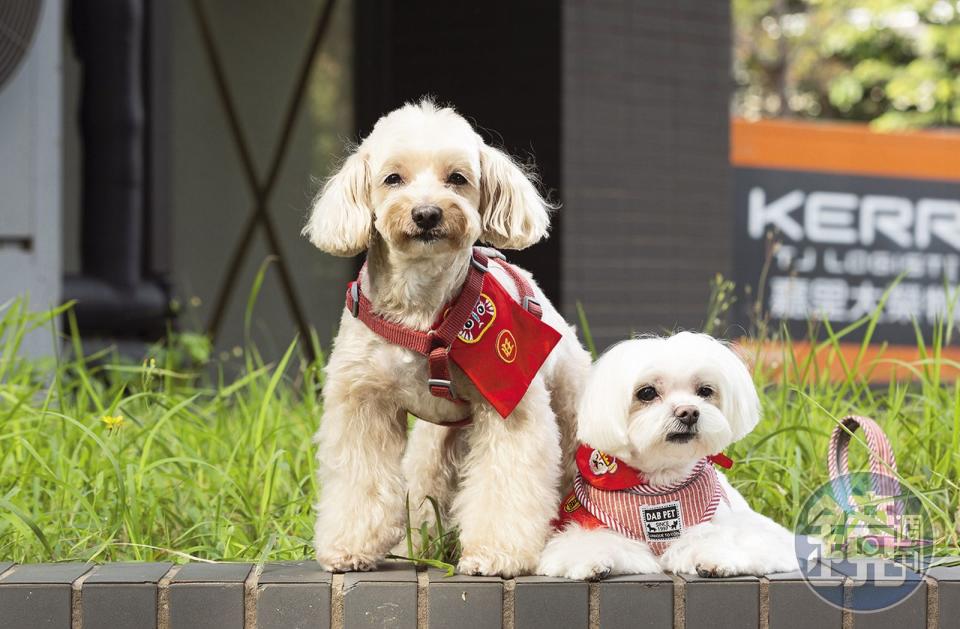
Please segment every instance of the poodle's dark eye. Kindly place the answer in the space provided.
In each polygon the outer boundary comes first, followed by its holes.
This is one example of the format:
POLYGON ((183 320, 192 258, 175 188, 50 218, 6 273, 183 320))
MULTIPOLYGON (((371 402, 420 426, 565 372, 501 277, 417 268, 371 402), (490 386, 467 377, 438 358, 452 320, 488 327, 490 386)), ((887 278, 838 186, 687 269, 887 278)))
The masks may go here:
POLYGON ((702 398, 708 398, 712 396, 715 392, 711 386, 706 385, 702 385, 697 388, 696 394, 702 398))
POLYGON ((657 395, 657 390, 652 386, 644 386, 637 391, 636 395, 637 399, 641 401, 648 402, 656 399, 657 395))
POLYGON ((446 183, 450 185, 458 186, 462 186, 468 183, 467 179, 459 172, 452 172, 447 178, 446 183))
POLYGON ((384 180, 384 184, 390 186, 394 186, 399 185, 403 183, 403 178, 397 173, 390 173, 384 180))

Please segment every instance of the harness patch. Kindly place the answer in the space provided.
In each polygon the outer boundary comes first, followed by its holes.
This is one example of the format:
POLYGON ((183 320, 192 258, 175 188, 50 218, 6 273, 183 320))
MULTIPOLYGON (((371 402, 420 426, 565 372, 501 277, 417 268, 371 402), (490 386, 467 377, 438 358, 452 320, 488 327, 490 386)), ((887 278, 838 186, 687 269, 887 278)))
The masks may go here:
POLYGON ((666 503, 641 507, 641 518, 646 539, 650 541, 659 541, 675 539, 681 536, 683 528, 683 521, 681 507, 679 500, 666 503))
POLYGON ((523 397, 546 359, 561 337, 560 333, 521 306, 503 287, 491 272, 484 275, 479 304, 474 307, 468 320, 469 330, 466 325, 448 351, 450 360, 457 365, 503 418, 508 417, 523 397), (463 339, 465 333, 470 340, 463 339))
POLYGON ((465 343, 471 344, 479 342, 484 334, 492 325, 496 318, 497 310, 495 303, 487 294, 481 293, 475 305, 463 327, 458 334, 459 340, 465 343))

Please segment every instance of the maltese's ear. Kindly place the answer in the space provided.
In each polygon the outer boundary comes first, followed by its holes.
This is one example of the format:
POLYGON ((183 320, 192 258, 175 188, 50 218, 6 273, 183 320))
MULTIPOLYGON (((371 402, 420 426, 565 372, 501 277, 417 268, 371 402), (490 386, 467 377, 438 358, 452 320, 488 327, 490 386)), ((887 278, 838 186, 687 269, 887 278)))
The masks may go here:
POLYGON ((328 179, 314 200, 310 218, 302 233, 316 246, 327 253, 339 256, 353 256, 365 250, 369 243, 373 213, 370 200, 370 177, 366 159, 357 151, 347 159, 339 171, 328 179))
POLYGON ((758 423, 760 418, 760 402, 756 388, 749 370, 744 360, 733 348, 724 347, 724 368, 728 381, 728 392, 723 400, 724 412, 730 425, 732 433, 732 442, 741 439, 751 432, 758 423))
POLYGON ((480 162, 481 171, 480 184, 480 211, 483 231, 481 239, 495 247, 509 249, 524 249, 543 239, 547 234, 549 226, 549 207, 525 172, 506 153, 481 143, 480 162))
POLYGON ((636 365, 632 359, 641 340, 632 340, 619 343, 608 350, 593 366, 582 395, 578 411, 578 441, 608 453, 616 453, 628 445, 628 421, 634 393, 636 365))

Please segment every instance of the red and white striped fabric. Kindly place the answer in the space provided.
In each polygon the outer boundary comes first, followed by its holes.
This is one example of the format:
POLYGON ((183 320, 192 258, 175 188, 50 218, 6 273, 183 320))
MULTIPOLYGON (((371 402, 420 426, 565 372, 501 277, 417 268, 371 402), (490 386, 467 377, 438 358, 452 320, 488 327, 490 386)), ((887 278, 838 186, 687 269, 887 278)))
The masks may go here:
POLYGON ((574 494, 580 506, 605 526, 633 539, 647 543, 655 554, 661 555, 673 540, 678 539, 684 530, 711 519, 715 513, 721 499, 727 502, 716 471, 707 457, 698 462, 687 478, 670 485, 651 485, 641 478, 639 483, 628 488, 611 490, 599 487, 587 480, 595 477, 589 473, 579 473, 575 480, 574 494))
POLYGON ((828 462, 829 473, 836 500, 855 510, 859 507, 855 502, 850 482, 848 451, 852 433, 861 428, 865 436, 869 452, 869 462, 873 491, 878 496, 891 498, 884 506, 884 510, 894 519, 903 514, 903 504, 898 498, 901 494, 899 482, 895 476, 897 469, 895 457, 890 442, 881 428, 873 419, 862 416, 847 416, 834 429, 829 443, 828 462))

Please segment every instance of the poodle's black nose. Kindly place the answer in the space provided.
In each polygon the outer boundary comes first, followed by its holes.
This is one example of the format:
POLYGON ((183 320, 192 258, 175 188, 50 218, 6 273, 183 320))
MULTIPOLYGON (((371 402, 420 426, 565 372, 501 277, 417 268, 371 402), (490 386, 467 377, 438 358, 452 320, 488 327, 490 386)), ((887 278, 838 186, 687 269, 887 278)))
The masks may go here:
POLYGON ((694 406, 690 405, 686 405, 682 406, 678 406, 674 412, 676 419, 684 425, 689 427, 692 426, 698 422, 700 414, 698 409, 694 406))
POLYGON ((433 205, 421 205, 413 208, 411 212, 412 218, 417 227, 423 230, 428 230, 432 229, 438 225, 442 219, 443 213, 440 207, 433 205))

